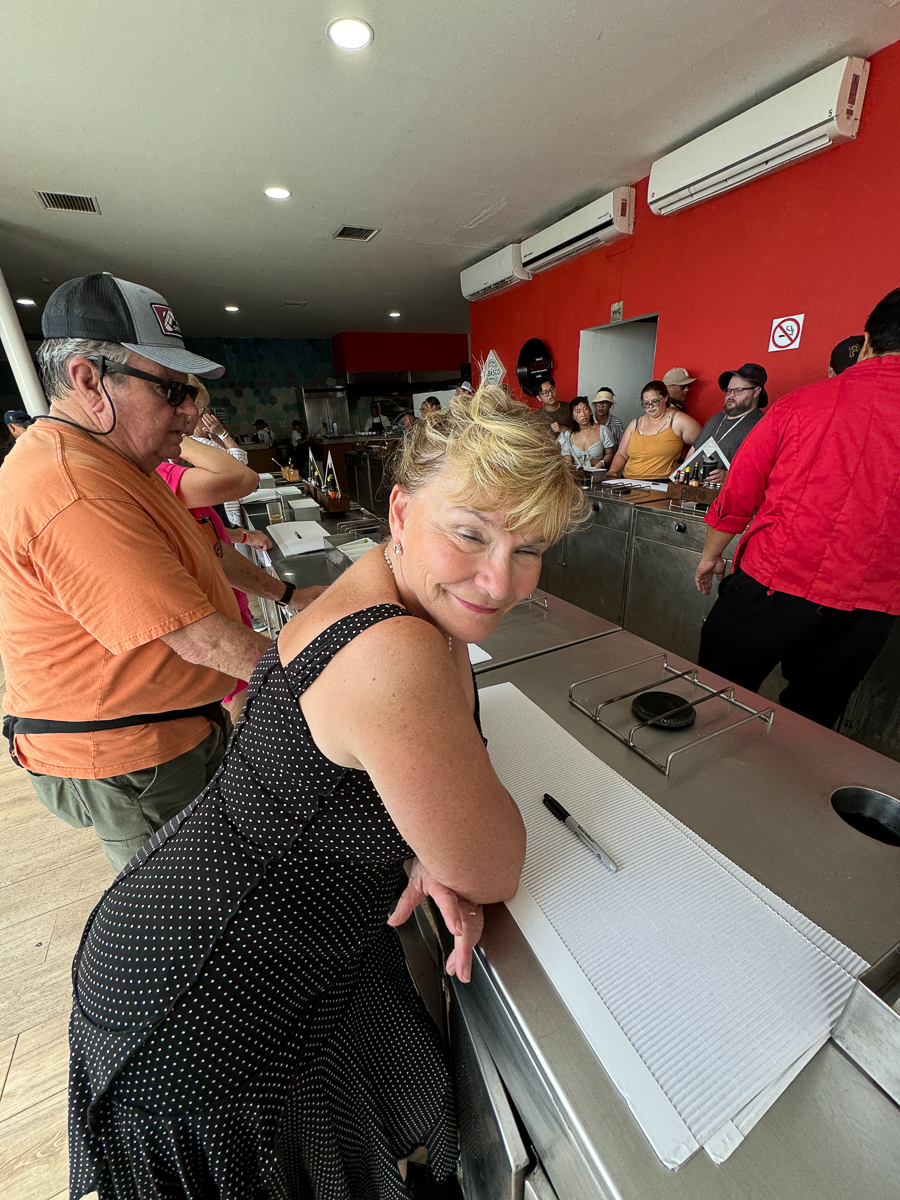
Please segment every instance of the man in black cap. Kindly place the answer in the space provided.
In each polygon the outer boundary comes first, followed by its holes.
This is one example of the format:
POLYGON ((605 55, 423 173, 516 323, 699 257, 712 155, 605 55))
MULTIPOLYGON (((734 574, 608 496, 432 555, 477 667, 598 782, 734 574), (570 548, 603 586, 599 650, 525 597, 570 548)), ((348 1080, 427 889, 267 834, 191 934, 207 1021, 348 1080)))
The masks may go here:
POLYGON ((28 769, 41 802, 72 826, 94 826, 110 864, 120 869, 155 831, 198 795, 215 771, 224 751, 226 724, 220 702, 237 677, 247 679, 270 642, 242 624, 235 596, 199 523, 155 472, 161 461, 178 456, 183 436, 197 422, 196 389, 187 376, 219 377, 223 367, 187 351, 170 305, 157 292, 103 273, 68 281, 54 292, 46 306, 38 358, 50 407, 0 469, 0 586, 4 599, 0 620, 0 645, 8 684, 4 727, 14 759, 28 769))
POLYGON ((25 432, 27 428, 31 425, 33 420, 27 412, 23 410, 8 410, 3 415, 3 420, 14 440, 18 440, 25 432))
POLYGON ((854 335, 841 341, 832 349, 827 376, 831 378, 840 374, 858 361, 865 341, 865 335, 854 335))
MULTIPOLYGON (((765 388, 767 373, 763 367, 754 363, 746 363, 735 371, 725 371, 718 378, 719 387, 724 393, 723 409, 707 421, 694 443, 695 448, 701 447, 710 437, 714 439, 728 460, 732 461, 736 452, 749 433, 765 414, 761 411, 769 403, 765 388)), ((722 484, 727 476, 727 471, 719 467, 708 475, 710 482, 722 484)))

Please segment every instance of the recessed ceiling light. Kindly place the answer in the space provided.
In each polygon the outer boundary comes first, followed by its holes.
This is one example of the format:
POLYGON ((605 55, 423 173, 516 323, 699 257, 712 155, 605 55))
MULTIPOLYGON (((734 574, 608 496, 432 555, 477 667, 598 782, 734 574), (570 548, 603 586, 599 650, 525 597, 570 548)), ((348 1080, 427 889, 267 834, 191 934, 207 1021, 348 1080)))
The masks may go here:
POLYGON ((327 36, 333 43, 341 48, 352 50, 364 48, 370 44, 375 36, 372 28, 367 22, 353 18, 343 18, 331 22, 327 28, 327 36))
POLYGON ((291 197, 291 192, 285 188, 277 187, 271 187, 264 190, 264 194, 268 197, 274 199, 285 199, 291 197))
POLYGON ((16 299, 16 303, 22 306, 34 306, 36 303, 34 299, 25 297, 20 297, 16 299))
POLYGON ((401 316, 400 312, 394 311, 393 311, 389 313, 389 317, 394 318, 398 318, 401 316))
POLYGON ((225 306, 225 312, 238 312, 239 308, 236 306, 225 306))

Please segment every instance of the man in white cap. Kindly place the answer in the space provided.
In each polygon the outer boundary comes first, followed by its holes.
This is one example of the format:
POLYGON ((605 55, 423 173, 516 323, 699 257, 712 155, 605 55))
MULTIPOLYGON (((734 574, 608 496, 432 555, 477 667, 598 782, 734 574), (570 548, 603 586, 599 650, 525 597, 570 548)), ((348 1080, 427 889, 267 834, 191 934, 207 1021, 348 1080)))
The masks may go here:
POLYGON ((270 642, 242 624, 237 603, 212 546, 191 514, 155 471, 161 461, 178 456, 183 436, 197 422, 196 389, 187 373, 211 379, 223 375, 222 366, 187 351, 170 305, 155 291, 102 273, 71 280, 53 292, 42 318, 45 340, 37 353, 50 406, 0 471, 0 503, 4 516, 0 537, 0 645, 7 681, 5 732, 14 760, 26 768, 42 803, 71 826, 93 826, 113 867, 121 868, 159 828, 199 794, 216 770, 224 751, 226 722, 220 702, 238 677, 247 679, 270 642))
POLYGON ((669 397, 669 407, 674 407, 681 411, 685 411, 689 386, 696 381, 696 377, 690 377, 684 367, 675 367, 668 370, 663 376, 662 380, 666 385, 669 397))

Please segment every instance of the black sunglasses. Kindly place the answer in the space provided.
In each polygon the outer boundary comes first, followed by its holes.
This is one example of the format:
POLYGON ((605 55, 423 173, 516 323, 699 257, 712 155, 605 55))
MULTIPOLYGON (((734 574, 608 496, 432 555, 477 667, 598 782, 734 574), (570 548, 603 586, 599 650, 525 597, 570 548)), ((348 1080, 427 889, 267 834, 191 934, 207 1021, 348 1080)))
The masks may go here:
POLYGON ((106 374, 121 374, 145 380, 154 383, 163 389, 166 401, 173 409, 177 409, 188 399, 195 401, 199 393, 199 388, 193 385, 170 380, 164 377, 144 372, 126 365, 115 362, 101 356, 97 358, 92 357, 88 359, 99 369, 101 383, 106 374))

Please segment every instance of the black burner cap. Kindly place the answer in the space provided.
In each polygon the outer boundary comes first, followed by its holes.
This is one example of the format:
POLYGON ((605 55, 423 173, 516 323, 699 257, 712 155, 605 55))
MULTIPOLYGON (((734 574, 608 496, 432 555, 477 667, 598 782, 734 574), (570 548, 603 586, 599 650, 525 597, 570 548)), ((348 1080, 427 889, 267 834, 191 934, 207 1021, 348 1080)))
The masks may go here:
POLYGON ((642 721, 654 720, 654 727, 672 729, 685 728, 693 724, 696 718, 696 712, 693 706, 684 707, 687 703, 684 697, 665 691, 642 692, 633 700, 632 709, 635 715, 642 721), (683 710, 669 717, 665 714, 673 713, 677 709, 683 710))

